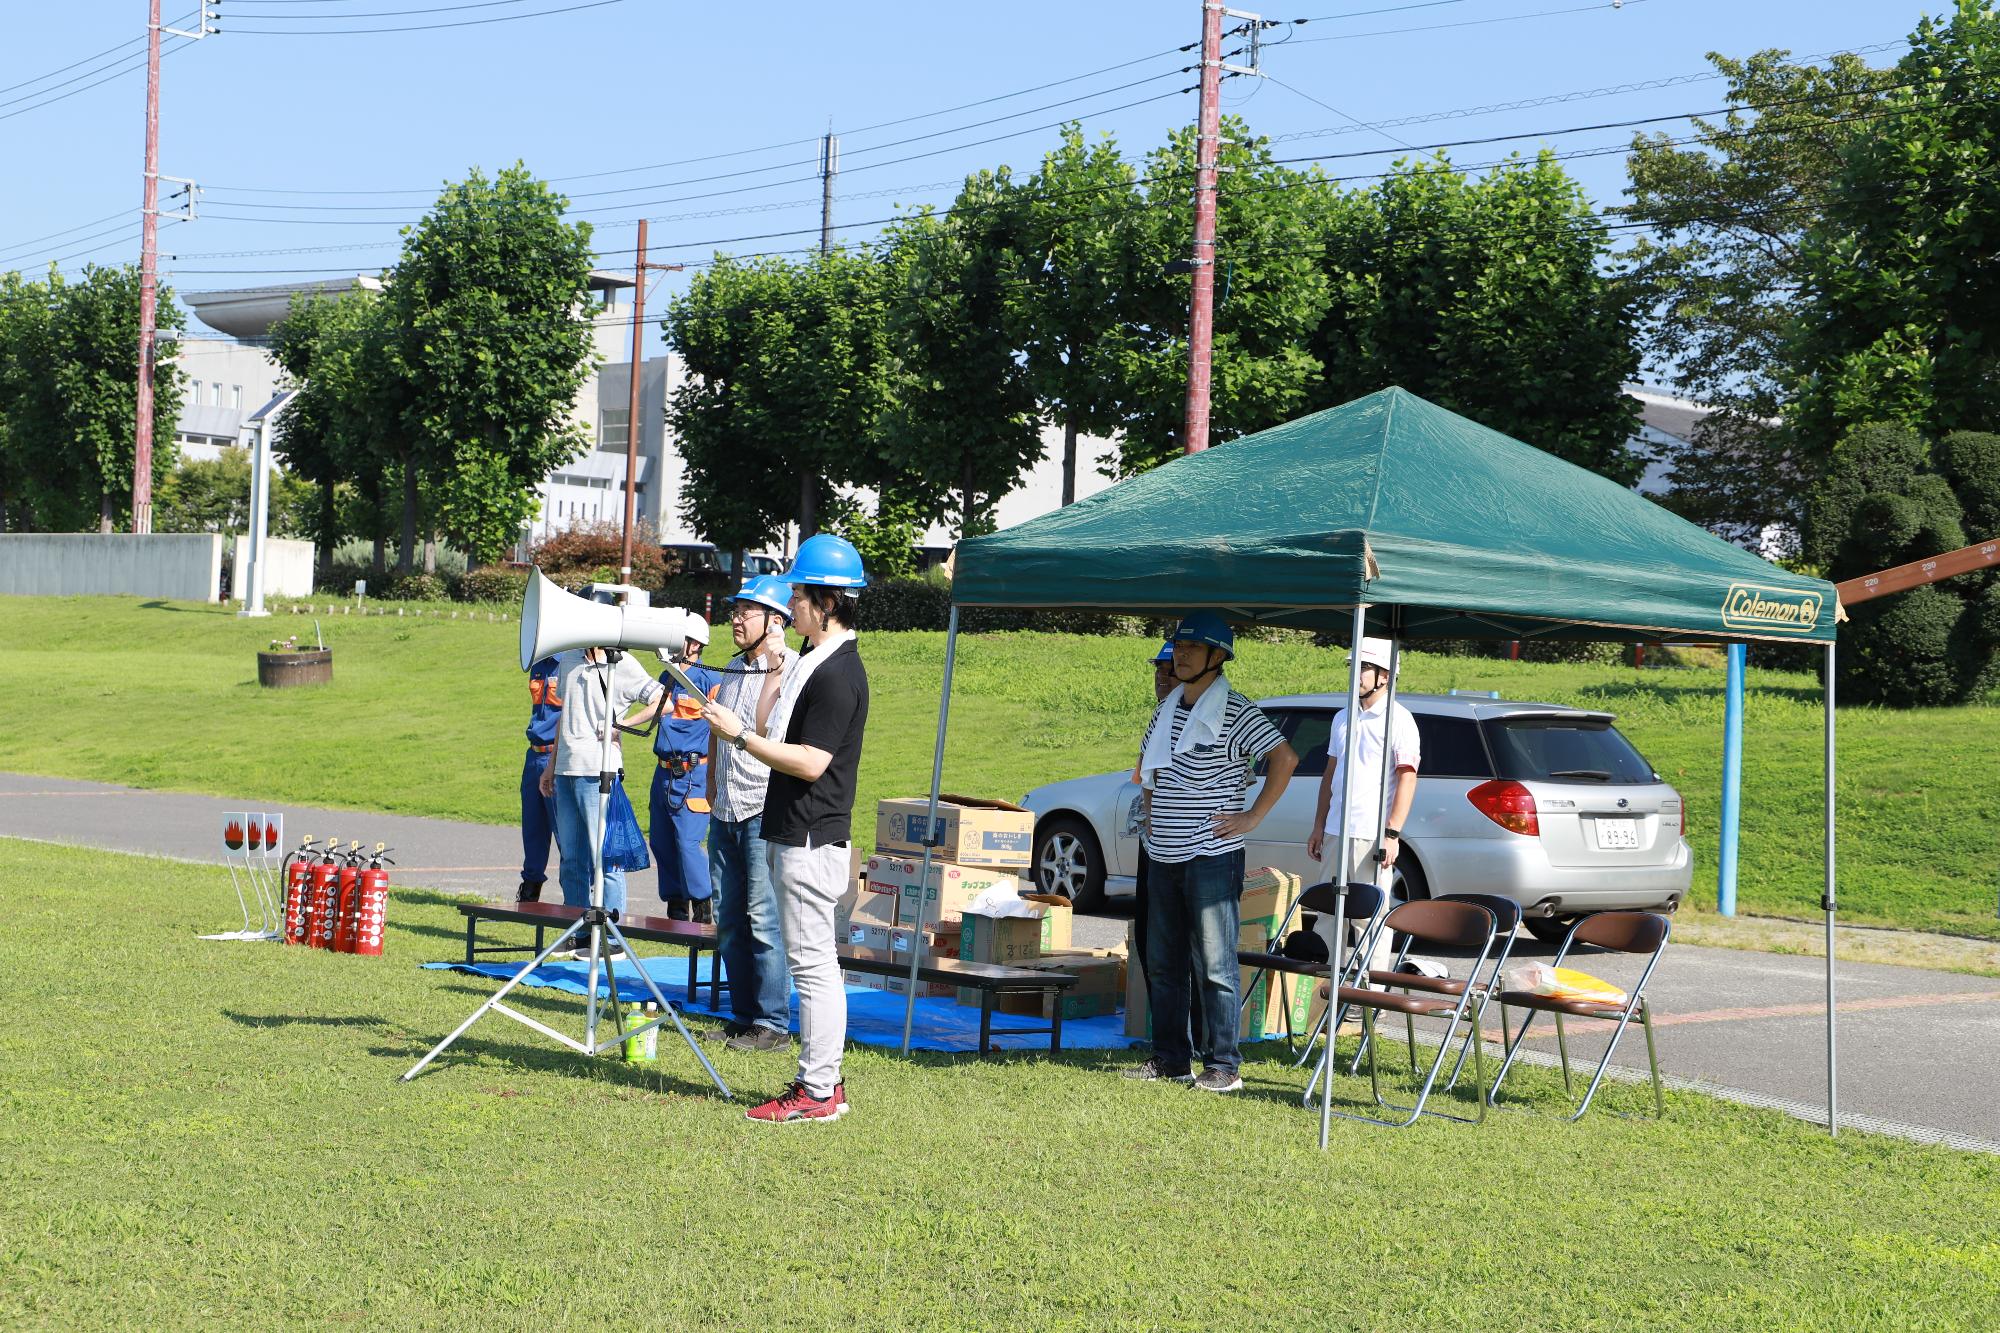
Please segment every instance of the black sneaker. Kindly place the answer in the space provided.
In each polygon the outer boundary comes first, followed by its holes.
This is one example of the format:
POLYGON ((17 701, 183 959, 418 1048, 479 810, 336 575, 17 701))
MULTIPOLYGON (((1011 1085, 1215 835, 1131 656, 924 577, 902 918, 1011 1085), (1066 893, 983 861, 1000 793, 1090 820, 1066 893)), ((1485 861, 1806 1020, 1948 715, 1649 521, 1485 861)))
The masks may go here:
POLYGON ((517 902, 539 902, 544 881, 523 879, 517 891, 517 902))
POLYGON ((1140 1066, 1122 1071, 1122 1076, 1127 1079, 1142 1081, 1164 1081, 1191 1082, 1195 1078, 1191 1072, 1185 1069, 1175 1072, 1166 1071, 1155 1059, 1149 1059, 1140 1066))
POLYGON ((754 1030, 753 1025, 730 1019, 720 1027, 709 1027, 701 1030, 700 1035, 707 1039, 733 1041, 746 1035, 754 1030))
POLYGON ((712 900, 708 899, 691 900, 690 909, 690 920, 698 924, 713 925, 712 900))
POLYGON ((684 921, 689 919, 689 900, 682 898, 666 899, 666 919, 684 921))
POLYGON ((728 1049, 739 1052, 757 1053, 790 1048, 791 1042, 790 1034, 759 1025, 752 1025, 745 1031, 732 1035, 727 1044, 728 1049))
POLYGON ((1243 1083, 1238 1072, 1223 1070, 1211 1067, 1206 1069, 1193 1083, 1197 1089, 1220 1093, 1234 1092, 1242 1089, 1243 1083))

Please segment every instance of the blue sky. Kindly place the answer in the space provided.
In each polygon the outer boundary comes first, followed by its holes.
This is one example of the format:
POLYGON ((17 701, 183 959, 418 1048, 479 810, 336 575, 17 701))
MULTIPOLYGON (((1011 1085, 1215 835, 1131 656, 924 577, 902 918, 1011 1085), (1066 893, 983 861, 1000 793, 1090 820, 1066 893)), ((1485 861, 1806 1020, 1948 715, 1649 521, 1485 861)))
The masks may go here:
MULTIPOLYGON (((629 267, 634 218, 648 216, 654 259, 813 246, 819 207, 814 138, 831 124, 844 141, 836 222, 889 217, 899 204, 947 203, 965 171, 1005 163, 1031 170, 1065 116, 1116 136, 1134 158, 1195 113, 1187 55, 1171 49, 1199 37, 1197 0, 1098 0, 932 3, 697 5, 651 0, 221 0, 223 33, 172 52, 162 63, 161 172, 202 184, 201 219, 162 230, 163 275, 189 291, 375 271, 395 259, 398 226, 419 216, 442 181, 520 160, 561 185, 595 225, 605 268, 629 267), (312 30, 460 23, 514 14, 529 18, 421 31, 345 33, 312 30)), ((1738 55, 1777 45, 1801 56, 1898 42, 1938 0, 1304 0, 1262 14, 1313 20, 1271 34, 1263 63, 1274 79, 1226 84, 1224 104, 1295 153, 1365 154, 1326 163, 1335 175, 1381 170, 1410 146, 1707 110, 1723 104, 1720 81, 1698 81, 1373 131, 1352 125, 1700 74, 1710 49, 1738 55)), ((0 270, 136 259, 144 76, 115 73, 144 43, 84 59, 144 33, 144 0, 61 0, 12 23, 0 68, 0 270)), ((1570 168, 1599 205, 1617 204, 1624 180, 1620 153, 1576 159, 1570 168)), ((1633 131, 1613 128, 1542 139, 1559 150, 1621 147, 1633 131)), ((1453 151, 1462 164, 1485 162, 1529 141, 1453 151)), ((195 0, 167 0, 170 22, 195 0)), ((665 275, 652 300, 686 280, 665 275)))

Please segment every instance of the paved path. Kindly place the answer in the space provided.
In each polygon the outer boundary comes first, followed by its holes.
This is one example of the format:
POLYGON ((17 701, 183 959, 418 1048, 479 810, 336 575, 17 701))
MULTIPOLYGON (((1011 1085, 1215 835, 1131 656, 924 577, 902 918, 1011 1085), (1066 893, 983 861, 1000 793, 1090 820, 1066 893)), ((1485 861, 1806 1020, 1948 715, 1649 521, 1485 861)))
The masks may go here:
MULTIPOLYGON (((1841 1109, 1850 1122, 2000 1152, 2000 1064, 1989 1057, 2000 1045, 2000 979, 1893 966, 1847 963, 1839 967, 1841 1109)), ((1653 981, 1662 1068, 1678 1079, 1806 1116, 1824 1112, 1824 968, 1821 959, 1672 944, 1653 981)), ((244 801, 0 773, 0 834, 215 863, 222 813, 247 808, 244 801)), ((285 806, 287 840, 309 833, 389 843, 397 849, 395 883, 496 897, 511 896, 518 879, 519 835, 510 827, 285 806)), ((1098 948, 1124 939, 1125 923, 1114 915, 1078 919, 1078 943, 1098 948)), ((1597 955, 1579 965, 1614 982, 1630 982, 1637 969, 1620 956, 1597 955)), ((1619 1046, 1618 1065, 1644 1070, 1644 1037, 1634 1029, 1619 1046)), ((1605 1035, 1579 1023, 1571 1049, 1595 1059, 1605 1035)), ((1554 949, 1525 938, 1516 946, 1516 958, 1549 957, 1554 949)), ((1553 1031, 1544 1018, 1532 1045, 1553 1051, 1553 1031)), ((633 889, 641 899, 650 891, 642 873, 633 889)), ((218 920, 230 904, 218 883, 218 920)))

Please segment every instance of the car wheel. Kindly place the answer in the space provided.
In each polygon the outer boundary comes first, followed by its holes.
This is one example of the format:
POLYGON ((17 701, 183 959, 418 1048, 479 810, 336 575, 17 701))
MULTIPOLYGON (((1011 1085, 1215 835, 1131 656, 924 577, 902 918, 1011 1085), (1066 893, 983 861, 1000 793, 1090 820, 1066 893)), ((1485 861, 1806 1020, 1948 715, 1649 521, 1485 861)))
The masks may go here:
POLYGON ((1106 869, 1103 854, 1093 830, 1083 820, 1072 817, 1059 817, 1042 822, 1036 829, 1033 854, 1033 880, 1039 891, 1068 899, 1075 911, 1092 911, 1102 907, 1106 869))
POLYGON ((1391 869, 1391 883, 1390 888, 1392 900, 1398 902, 1427 900, 1432 896, 1420 862, 1406 850, 1399 854, 1397 861, 1391 869))
POLYGON ((1561 914, 1553 916, 1540 916, 1524 915, 1521 924, 1532 937, 1544 943, 1560 945, 1579 918, 1577 914, 1561 914))

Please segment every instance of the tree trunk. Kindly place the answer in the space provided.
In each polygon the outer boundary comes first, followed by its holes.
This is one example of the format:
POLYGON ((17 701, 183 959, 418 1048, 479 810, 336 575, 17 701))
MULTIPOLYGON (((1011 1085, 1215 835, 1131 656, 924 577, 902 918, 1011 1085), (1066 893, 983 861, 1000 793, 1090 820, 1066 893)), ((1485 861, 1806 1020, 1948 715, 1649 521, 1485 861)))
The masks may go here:
POLYGON ((961 540, 973 534, 975 489, 975 474, 973 457, 969 454, 963 458, 961 472, 961 520, 958 531, 961 540))
POLYGON ((100 495, 100 507, 99 532, 104 535, 113 532, 113 500, 111 495, 107 492, 100 495))
POLYGON ((386 538, 378 532, 373 539, 371 562, 371 574, 379 581, 386 572, 386 538))
POLYGON ((318 581, 330 581, 334 556, 337 523, 336 492, 336 482, 329 478, 321 483, 321 501, 318 539, 316 555, 318 581))
POLYGON ((798 508, 799 537, 801 542, 816 532, 818 527, 816 510, 817 492, 817 479, 810 471, 801 473, 798 508))
POLYGON ((403 505, 397 566, 398 574, 409 574, 413 568, 417 542, 416 526, 418 502, 418 482, 413 460, 406 455, 403 467, 403 505))
POLYGON ((1076 498, 1076 477, 1078 428, 1072 417, 1064 422, 1064 444, 1061 491, 1061 505, 1066 506, 1074 503, 1076 498))
POLYGON ((8 503, 5 495, 0 493, 0 533, 8 532, 8 503))
POLYGON ((437 543, 435 535, 426 533, 423 549, 423 573, 427 575, 434 575, 436 571, 436 565, 437 543))

